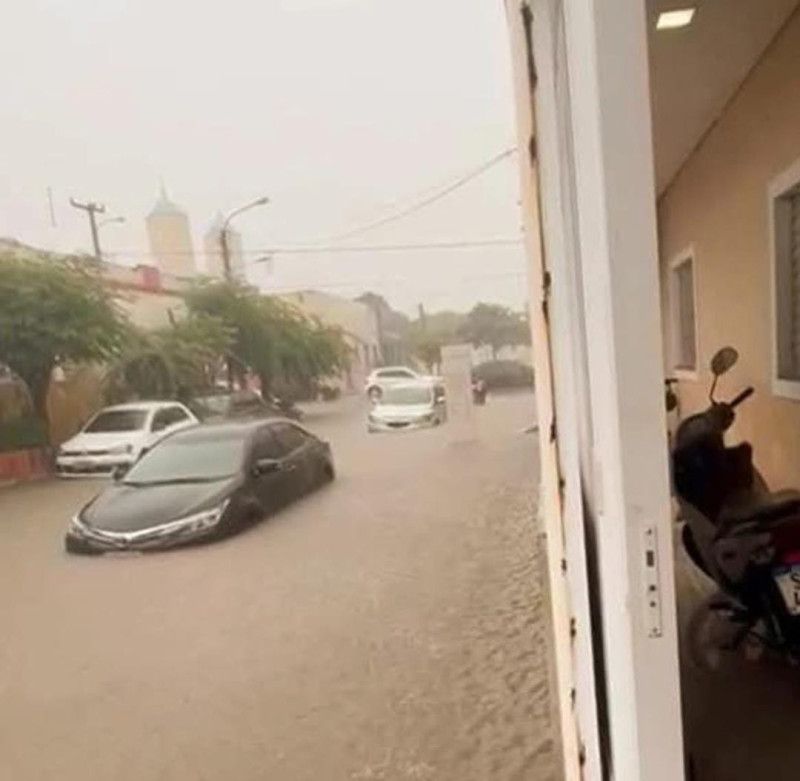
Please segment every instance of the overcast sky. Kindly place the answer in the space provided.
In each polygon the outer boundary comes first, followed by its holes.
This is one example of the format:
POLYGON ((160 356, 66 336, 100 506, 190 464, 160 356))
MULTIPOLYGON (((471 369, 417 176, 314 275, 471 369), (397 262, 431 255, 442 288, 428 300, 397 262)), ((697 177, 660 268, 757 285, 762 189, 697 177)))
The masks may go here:
MULTIPOLYGON (((125 263, 148 262, 144 217, 155 202, 162 176, 172 199, 189 212, 198 256, 202 249, 201 237, 214 214, 267 194, 273 203, 238 220, 251 260, 270 247, 303 244, 364 224, 477 166, 514 143, 512 93, 503 4, 500 0, 228 0, 224 3, 189 0, 27 0, 6 10, 0 72, 5 74, 0 112, 4 153, 0 162, 0 235, 67 252, 91 246, 85 215, 69 207, 68 196, 101 201, 128 223, 103 228, 103 249, 125 263), (57 225, 51 228, 46 188, 52 187, 57 225)), ((250 278, 269 291, 311 286, 350 296, 373 288, 400 308, 464 308, 481 298, 520 307, 524 299, 524 259, 520 246, 462 250, 352 254, 276 255, 271 273, 257 265, 250 278)), ((348 240, 354 244, 390 244, 519 237, 517 162, 512 156, 450 197, 403 220, 348 240)))

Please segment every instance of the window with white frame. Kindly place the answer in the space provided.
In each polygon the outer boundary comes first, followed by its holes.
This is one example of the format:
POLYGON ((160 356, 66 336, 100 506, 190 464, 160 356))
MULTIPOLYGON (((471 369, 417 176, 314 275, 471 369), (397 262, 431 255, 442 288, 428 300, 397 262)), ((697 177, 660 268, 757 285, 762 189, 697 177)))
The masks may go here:
POLYGON ((773 185, 770 192, 772 216, 775 307, 776 376, 779 382, 800 383, 800 170, 797 165, 773 185))
POLYGON ((670 275, 672 338, 672 347, 673 367, 677 370, 692 372, 696 371, 697 365, 696 303, 695 298, 694 257, 690 254, 681 256, 671 264, 670 275))

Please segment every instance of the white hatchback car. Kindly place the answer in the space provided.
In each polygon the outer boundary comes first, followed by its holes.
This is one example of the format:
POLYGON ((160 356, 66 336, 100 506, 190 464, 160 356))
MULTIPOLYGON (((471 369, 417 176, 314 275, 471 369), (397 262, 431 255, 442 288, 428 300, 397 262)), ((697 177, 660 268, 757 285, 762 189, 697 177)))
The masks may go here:
POLYGON ((184 405, 174 402, 142 402, 106 407, 93 416, 80 432, 60 446, 56 460, 58 474, 63 477, 77 476, 107 476, 120 466, 131 466, 145 450, 149 449, 162 438, 176 431, 198 423, 197 418, 184 405))
POLYGON ((427 383, 435 385, 441 385, 442 381, 440 377, 421 375, 409 367, 401 366, 390 366, 376 369, 368 376, 365 388, 367 396, 374 401, 380 398, 385 388, 402 384, 427 383))

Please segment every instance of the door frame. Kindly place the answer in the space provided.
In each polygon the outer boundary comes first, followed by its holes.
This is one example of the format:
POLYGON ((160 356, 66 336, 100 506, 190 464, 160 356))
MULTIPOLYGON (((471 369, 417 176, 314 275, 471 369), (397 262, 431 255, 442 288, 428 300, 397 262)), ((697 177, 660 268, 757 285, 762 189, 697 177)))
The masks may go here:
POLYGON ((566 777, 623 781, 682 781, 684 774, 672 533, 663 388, 662 342, 645 5, 641 0, 507 0, 515 66, 520 143, 525 214, 534 308, 541 303, 547 316, 533 320, 538 394, 552 393, 552 404, 539 400, 539 410, 553 413, 552 420, 540 419, 544 517, 550 557, 563 550, 563 561, 549 567, 553 608, 559 705, 564 742, 566 777), (559 496, 551 500, 553 477, 547 462, 557 448, 559 496), (573 748, 577 743, 581 768, 575 775, 573 748), (529 53, 520 52, 519 40, 528 37, 529 53), (572 613, 567 636, 563 611, 572 613), (568 697, 562 683, 574 682, 568 697), (518 30, 527 18, 531 29, 518 30), (580 634, 590 630, 591 643, 580 634))

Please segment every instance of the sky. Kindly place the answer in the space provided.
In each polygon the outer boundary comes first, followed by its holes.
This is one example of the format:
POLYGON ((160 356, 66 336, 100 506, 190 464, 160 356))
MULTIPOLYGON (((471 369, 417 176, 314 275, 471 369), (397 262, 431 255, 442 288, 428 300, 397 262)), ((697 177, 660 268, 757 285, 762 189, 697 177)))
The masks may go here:
MULTIPOLYGON (((271 204, 241 216, 236 223, 244 239, 250 281, 267 291, 315 288, 350 297, 374 289, 399 309, 466 309, 479 299, 523 307, 525 259, 521 245, 422 251, 329 252, 326 238, 356 228, 416 201, 515 144, 510 61, 503 5, 499 0, 230 0, 222 4, 177 0, 28 0, 5 12, 6 34, 0 53, 0 72, 5 73, 0 125, 5 154, 0 162, 0 235, 57 251, 88 250, 91 245, 86 215, 68 206, 70 196, 105 203, 109 215, 126 217, 126 223, 105 225, 100 235, 106 256, 127 264, 149 262, 144 217, 156 201, 162 179, 172 199, 190 214, 196 254, 202 255, 202 236, 214 216, 266 194, 271 204), (271 264, 252 263, 269 249, 314 244, 322 248, 313 254, 274 254, 271 264), (52 226, 47 190, 51 188, 56 224, 52 226)), ((337 243, 364 246, 520 238, 517 156, 512 155, 451 195, 406 218, 337 243)))

